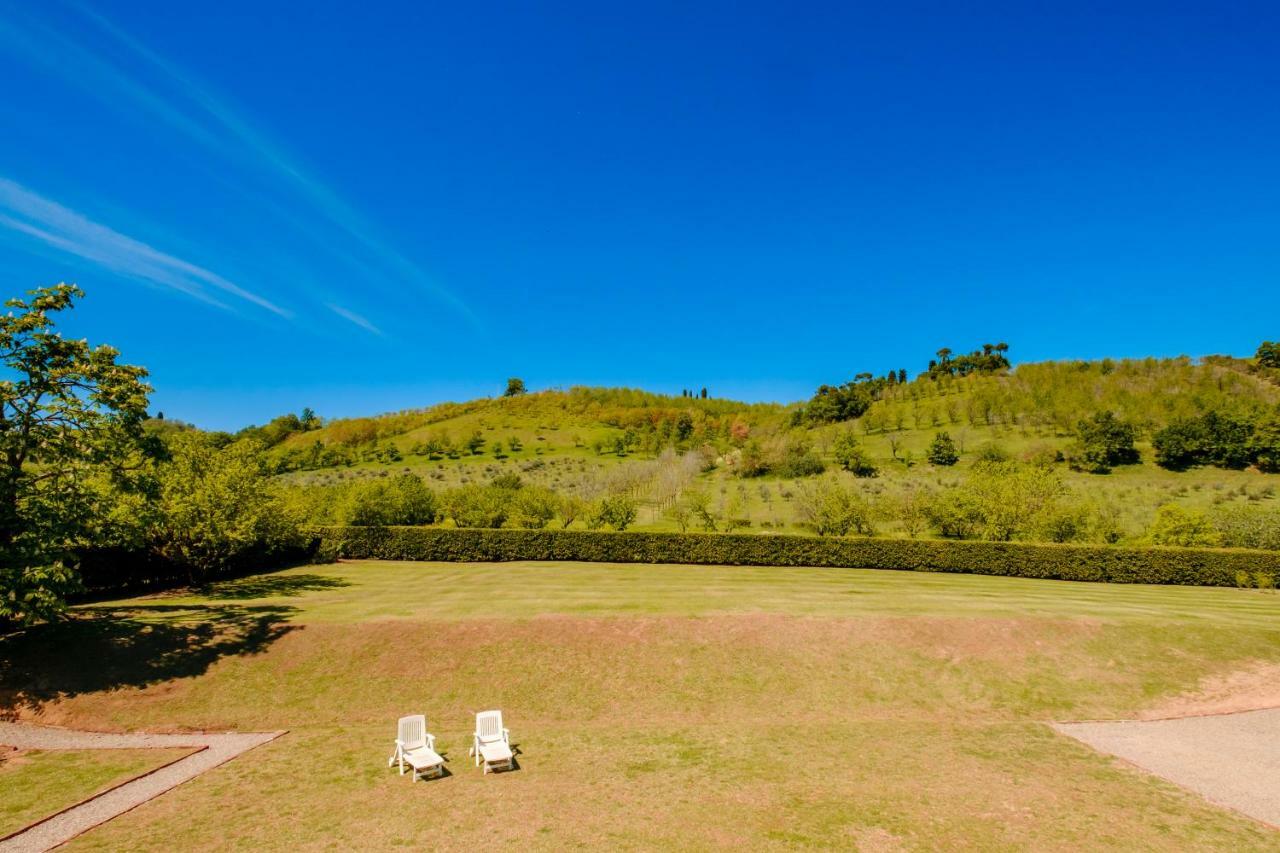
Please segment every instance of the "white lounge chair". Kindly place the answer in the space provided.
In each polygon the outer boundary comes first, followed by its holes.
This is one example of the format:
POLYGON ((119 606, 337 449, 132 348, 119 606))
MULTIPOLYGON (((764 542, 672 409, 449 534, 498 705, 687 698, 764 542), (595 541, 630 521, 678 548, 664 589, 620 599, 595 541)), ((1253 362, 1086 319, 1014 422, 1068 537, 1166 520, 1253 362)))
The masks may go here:
POLYGON ((412 782, 422 778, 442 775, 444 771, 444 759, 434 751, 435 737, 426 731, 426 720, 424 715, 414 715, 399 718, 395 751, 388 761, 388 767, 398 763, 400 775, 404 775, 406 763, 412 769, 412 782))
POLYGON ((476 713, 476 728, 470 753, 475 756, 477 765, 483 765, 483 774, 498 769, 512 769, 514 765, 513 753, 510 746, 509 730, 503 727, 501 711, 494 710, 476 713))

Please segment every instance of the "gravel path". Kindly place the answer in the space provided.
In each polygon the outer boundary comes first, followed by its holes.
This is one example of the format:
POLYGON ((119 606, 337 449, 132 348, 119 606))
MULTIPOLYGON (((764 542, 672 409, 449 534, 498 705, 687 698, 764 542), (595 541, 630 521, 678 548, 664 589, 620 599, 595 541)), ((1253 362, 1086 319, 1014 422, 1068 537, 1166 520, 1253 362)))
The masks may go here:
POLYGON ((1213 801, 1280 829, 1280 708, 1229 714, 1146 721, 1059 723, 1054 728, 1097 749, 1117 756, 1213 801))
POLYGON ((252 733, 110 734, 41 727, 16 723, 0 722, 0 743, 24 749, 63 750, 162 748, 188 747, 198 749, 194 754, 100 794, 0 842, 1 853, 49 850, 94 827, 162 794, 168 790, 279 736, 285 732, 252 733))

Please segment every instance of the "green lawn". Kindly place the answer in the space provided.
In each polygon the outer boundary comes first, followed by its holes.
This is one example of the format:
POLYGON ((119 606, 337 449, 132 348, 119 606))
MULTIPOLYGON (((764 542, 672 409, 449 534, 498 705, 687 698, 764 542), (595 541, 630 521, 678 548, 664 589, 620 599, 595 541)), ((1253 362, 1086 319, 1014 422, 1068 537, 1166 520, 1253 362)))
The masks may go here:
POLYGON ((27 719, 103 729, 290 729, 288 734, 80 838, 72 847, 165 849, 179 833, 188 846, 272 849, 519 844, 538 849, 669 846, 687 848, 828 846, 849 849, 1280 849, 1276 834, 1052 733, 1047 720, 1128 716, 1255 660, 1280 662, 1280 595, 1244 590, 1078 584, 1018 579, 855 570, 572 564, 447 564, 352 562, 246 578, 190 593, 81 607, 75 620, 0 642, 0 700, 27 719), (425 712, 453 775, 416 785, 384 768, 399 714, 425 712), (502 707, 520 752, 518 772, 482 777, 466 756, 472 713, 502 707))
POLYGON ((182 749, 126 749, 122 750, 66 751, 27 751, 5 755, 0 763, 0 838, 88 798, 94 794, 174 760, 191 751, 182 749))

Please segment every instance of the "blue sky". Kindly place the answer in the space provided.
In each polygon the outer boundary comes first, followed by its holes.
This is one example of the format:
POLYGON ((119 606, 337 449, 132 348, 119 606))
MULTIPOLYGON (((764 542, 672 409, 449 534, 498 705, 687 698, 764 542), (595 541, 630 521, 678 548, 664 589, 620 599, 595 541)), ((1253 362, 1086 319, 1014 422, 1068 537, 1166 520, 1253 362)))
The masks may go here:
POLYGON ((153 372, 154 408, 207 427, 236 427, 309 405, 325 416, 365 414, 493 393, 513 374, 531 385, 623 384, 669 391, 708 385, 716 395, 790 401, 864 370, 921 369, 935 349, 1009 340, 1015 360, 1248 352, 1280 331, 1280 99, 1280 7, 1268 3, 1060 4, 748 4, 222 3, 201 8, 175 2, 0 2, 0 263, 9 296, 41 283, 77 281, 90 295, 66 322, 68 333, 110 343, 153 372))

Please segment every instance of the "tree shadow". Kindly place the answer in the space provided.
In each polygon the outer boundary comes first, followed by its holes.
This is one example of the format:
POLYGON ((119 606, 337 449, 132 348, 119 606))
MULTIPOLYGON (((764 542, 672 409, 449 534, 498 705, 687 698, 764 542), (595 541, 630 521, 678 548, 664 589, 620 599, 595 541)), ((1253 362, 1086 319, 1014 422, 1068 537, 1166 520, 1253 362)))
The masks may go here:
POLYGON ((200 595, 215 600, 240 600, 273 597, 295 596, 306 592, 319 591, 346 587, 352 585, 348 580, 315 574, 302 574, 282 575, 264 574, 211 583, 194 591, 200 595))
POLYGON ((14 719, 21 711, 33 711, 51 702, 82 694, 121 688, 140 688, 169 680, 199 676, 221 658, 259 654, 281 637, 299 627, 286 622, 296 608, 285 606, 200 605, 191 606, 151 604, 125 609, 95 609, 83 611, 66 620, 44 624, 0 638, 0 719, 14 719))

